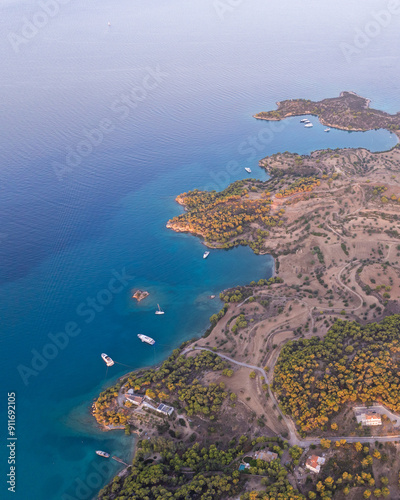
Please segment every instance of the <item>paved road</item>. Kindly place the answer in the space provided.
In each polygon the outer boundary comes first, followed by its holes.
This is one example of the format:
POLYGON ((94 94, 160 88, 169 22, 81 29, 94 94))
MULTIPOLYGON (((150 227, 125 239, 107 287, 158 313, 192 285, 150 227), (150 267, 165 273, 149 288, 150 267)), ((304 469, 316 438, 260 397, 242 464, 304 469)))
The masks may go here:
MULTIPOLYGON (((289 435, 290 436, 288 440, 291 446, 296 445, 304 448, 314 444, 318 445, 320 442, 320 438, 301 438, 298 434, 292 419, 283 414, 273 393, 269 388, 270 397, 277 409, 288 429, 289 435)), ((353 436, 336 436, 336 435, 325 437, 325 439, 329 439, 333 441, 337 441, 343 439, 350 443, 359 442, 363 443, 386 442, 391 442, 396 440, 400 440, 400 433, 392 436, 371 436, 367 437, 353 436)), ((216 352, 209 348, 199 347, 187 348, 182 351, 182 355, 194 350, 202 350, 209 351, 230 362, 240 366, 252 369, 259 372, 264 376, 266 381, 268 380, 267 374, 263 368, 238 361, 231 358, 223 354, 216 352)), ((392 420, 395 418, 400 421, 400 416, 394 414, 390 412, 383 407, 379 406, 379 407, 384 409, 392 420)))

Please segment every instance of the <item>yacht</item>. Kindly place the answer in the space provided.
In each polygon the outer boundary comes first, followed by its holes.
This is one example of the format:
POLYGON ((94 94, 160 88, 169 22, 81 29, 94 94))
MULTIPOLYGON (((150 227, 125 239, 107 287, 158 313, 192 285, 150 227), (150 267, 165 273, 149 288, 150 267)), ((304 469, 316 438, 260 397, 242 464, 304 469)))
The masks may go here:
POLYGON ((306 123, 310 121, 307 119, 302 119, 301 118, 300 123, 306 123))
POLYGON ((304 128, 309 128, 313 127, 313 125, 310 121, 308 124, 307 122, 304 126, 306 127, 304 128))
POLYGON ((102 358, 105 362, 108 367, 114 365, 114 362, 107 354, 103 353, 101 355, 102 358))
POLYGON ((203 259, 205 259, 209 256, 210 252, 209 251, 205 251, 207 252, 204 252, 203 257, 203 259))
POLYGON ((148 345, 153 345, 155 344, 155 340, 147 336, 142 334, 137 334, 138 338, 143 342, 150 344, 148 345))
POLYGON ((328 132, 332 129, 328 128, 324 130, 324 132, 328 132))
POLYGON ((249 173, 251 173, 252 172, 250 168, 249 167, 245 167, 245 171, 249 173))
POLYGON ((159 305, 160 304, 156 304, 158 305, 158 310, 154 313, 157 315, 163 315, 164 313, 164 311, 162 311, 159 305))
POLYGON ((110 454, 106 452, 99 450, 98 451, 97 449, 96 454, 105 458, 109 458, 110 456, 110 454))

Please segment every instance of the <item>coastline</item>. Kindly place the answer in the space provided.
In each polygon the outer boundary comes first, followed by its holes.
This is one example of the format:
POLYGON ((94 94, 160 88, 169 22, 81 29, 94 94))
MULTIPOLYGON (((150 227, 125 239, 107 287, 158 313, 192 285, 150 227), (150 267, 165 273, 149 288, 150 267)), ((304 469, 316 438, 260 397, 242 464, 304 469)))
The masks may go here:
MULTIPOLYGON (((358 212, 382 208, 379 199, 371 198, 370 206, 364 207, 370 180, 363 179, 365 172, 360 173, 354 165, 354 157, 359 150, 338 150, 343 160, 343 165, 332 157, 331 153, 324 151, 314 151, 309 155, 280 154, 260 160, 264 168, 280 169, 285 180, 290 179, 294 169, 306 168, 319 170, 319 181, 303 191, 285 194, 293 184, 280 186, 280 190, 271 196, 272 201, 271 205, 278 209, 284 205, 286 212, 282 220, 287 227, 292 227, 292 236, 297 234, 298 239, 293 238, 293 244, 277 255, 286 229, 278 229, 273 244, 266 245, 265 254, 270 254, 273 259, 272 278, 276 279, 278 271, 282 270, 279 280, 245 286, 240 288, 254 287, 252 294, 244 299, 235 300, 227 306, 226 298, 224 312, 210 329, 198 339, 187 341, 185 348, 181 355, 191 354, 195 351, 218 351, 218 355, 248 369, 266 366, 273 371, 281 350, 288 340, 293 338, 292 332, 298 329, 299 325, 306 324, 306 337, 310 337, 316 331, 315 322, 319 315, 329 315, 329 320, 319 327, 318 336, 322 339, 333 323, 332 319, 343 317, 361 322, 371 321, 384 302, 379 294, 362 297, 360 289, 356 287, 356 276, 360 247, 365 246, 362 231, 357 234, 357 238, 351 246, 353 240, 349 239, 348 230, 343 228, 346 222, 346 217, 358 212), (227 325, 233 319, 238 318, 237 309, 244 311, 243 315, 252 314, 252 321, 258 321, 251 327, 246 323, 248 342, 256 359, 249 364, 246 351, 242 352, 236 348, 228 358, 224 352, 231 353, 227 346, 222 347, 227 325), (267 344, 272 352, 266 355, 255 353, 261 344, 257 343, 256 327, 272 319, 265 319, 255 313, 253 302, 266 308, 263 313, 267 318, 276 316, 276 309, 286 313, 273 328, 269 327, 267 344), (300 214, 314 213, 315 206, 328 208, 333 211, 331 219, 323 224, 314 223, 307 236, 302 235, 302 224, 295 225, 300 214), (323 307, 318 301, 327 286, 325 279, 328 283, 336 280, 338 287, 332 287, 337 295, 334 301, 331 297, 323 307), (357 197, 346 197, 346 216, 338 217, 342 198, 348 188, 349 179, 357 197), (312 275, 312 284, 306 279, 304 284, 309 287, 303 295, 294 292, 304 272, 312 275), (341 248, 344 253, 345 266, 338 266, 334 259, 341 248), (311 253, 319 258, 312 261, 316 268, 312 271, 307 259, 314 258, 306 252, 306 248, 315 250, 311 253), (352 289, 341 281, 342 273, 350 266, 346 279, 354 285, 352 289), (356 311, 369 306, 363 319, 357 316, 356 311), (323 174, 320 167, 316 166, 321 161, 328 174, 323 174), (270 303, 266 307, 263 302, 266 297, 270 303), (322 265, 327 275, 320 274, 322 265), (342 220, 343 227, 339 228, 338 219, 342 220), (339 242, 328 241, 334 236, 339 242), (340 288, 347 290, 344 296, 340 288), (328 250, 334 244, 334 251, 328 250), (315 290, 321 293, 314 295, 315 290), (311 322, 311 333, 308 327, 311 322), (356 182, 351 182, 353 176, 356 182), (347 175, 343 175, 343 169, 347 175)), ((288 427, 292 445, 301 441, 292 420, 284 415, 277 404, 283 423, 288 427)), ((380 166, 382 171, 386 161, 381 153, 371 153, 364 149, 366 158, 360 163, 368 165, 368 158, 373 155, 382 162, 380 166)), ((167 226, 177 232, 189 232, 199 236, 199 232, 188 226, 176 227, 168 221, 167 226)), ((273 422, 270 429, 277 434, 282 435, 278 422, 273 422)), ((374 179, 381 179, 382 183, 390 184, 389 176, 382 178, 374 172, 374 179)), ((184 200, 179 194, 179 203, 185 207, 185 213, 190 212, 184 200)), ((364 100, 366 109, 369 109, 369 101, 351 92, 353 96, 364 100)), ((271 382, 265 370, 262 376, 265 382, 271 382)), ((275 397, 268 385, 268 389, 272 402, 275 401, 275 397)), ((212 248, 219 248, 210 240, 206 245, 212 248)), ((138 450, 137 446, 138 438, 133 447, 135 456, 138 450)), ((279 119, 254 116, 258 119, 275 120, 279 119)), ((271 185, 278 180, 271 176, 271 185)), ((271 409, 267 417, 273 419, 271 409)), ((230 342, 234 345, 235 340, 233 336, 230 342)), ((395 153, 396 145, 391 151, 395 153)), ((252 396, 256 393, 253 387, 252 396)), ((128 374, 120 378, 127 378, 128 374)))

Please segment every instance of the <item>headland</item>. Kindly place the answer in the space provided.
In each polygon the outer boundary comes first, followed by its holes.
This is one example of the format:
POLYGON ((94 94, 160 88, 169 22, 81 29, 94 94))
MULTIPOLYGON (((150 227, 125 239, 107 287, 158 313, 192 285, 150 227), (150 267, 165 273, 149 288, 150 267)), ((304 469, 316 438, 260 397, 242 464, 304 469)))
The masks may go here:
POLYGON ((322 124, 339 129, 353 131, 363 131, 382 128, 389 130, 395 133, 400 137, 400 113, 392 115, 380 110, 370 108, 370 100, 360 96, 353 92, 345 91, 335 98, 329 98, 319 101, 313 101, 305 99, 293 99, 277 102, 278 110, 257 113, 254 117, 258 119, 272 121, 278 121, 291 116, 310 115, 318 116, 322 124))

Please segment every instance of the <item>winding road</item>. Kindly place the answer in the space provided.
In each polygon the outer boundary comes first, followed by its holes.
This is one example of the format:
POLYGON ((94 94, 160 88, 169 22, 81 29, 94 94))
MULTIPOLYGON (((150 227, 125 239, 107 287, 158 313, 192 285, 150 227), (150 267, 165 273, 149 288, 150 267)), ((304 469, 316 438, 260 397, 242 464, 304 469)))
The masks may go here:
POLYGON ((343 267, 340 271, 337 276, 338 283, 347 290, 348 290, 350 294, 357 296, 360 301, 360 305, 356 308, 351 309, 353 312, 358 310, 363 304, 363 300, 362 296, 355 291, 350 288, 342 281, 341 280, 341 276, 344 270, 349 266, 353 264, 358 264, 357 260, 353 261, 352 261, 343 267))

